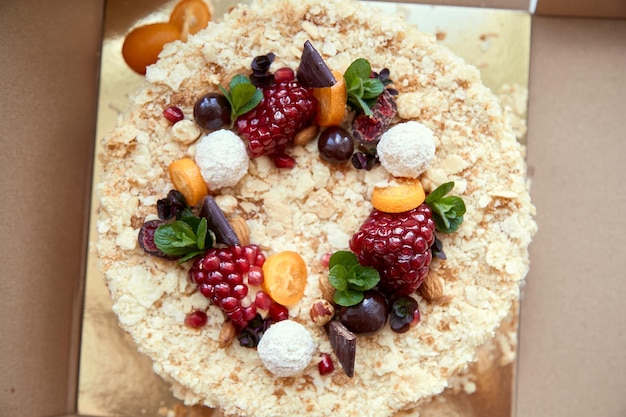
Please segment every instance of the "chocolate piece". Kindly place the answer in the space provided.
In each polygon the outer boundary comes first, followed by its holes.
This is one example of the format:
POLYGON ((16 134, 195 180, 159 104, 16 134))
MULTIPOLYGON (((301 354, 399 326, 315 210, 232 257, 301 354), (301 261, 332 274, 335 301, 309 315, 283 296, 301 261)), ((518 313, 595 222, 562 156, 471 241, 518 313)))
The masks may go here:
POLYGON ((329 87, 335 84, 336 80, 331 71, 317 50, 313 46, 310 41, 307 40, 304 45, 299 67, 297 71, 297 78, 302 86, 312 88, 320 88, 329 87))
POLYGON ((231 246, 240 245, 240 242, 235 232, 224 214, 215 201, 212 196, 207 196, 204 200, 200 213, 200 217, 206 218, 208 227, 215 235, 217 242, 226 244, 226 245, 231 246))
POLYGON ((332 320, 327 326, 327 330, 330 343, 344 371, 348 377, 353 377, 354 373, 354 369, 356 352, 356 344, 357 340, 356 335, 351 332, 338 320, 332 320))

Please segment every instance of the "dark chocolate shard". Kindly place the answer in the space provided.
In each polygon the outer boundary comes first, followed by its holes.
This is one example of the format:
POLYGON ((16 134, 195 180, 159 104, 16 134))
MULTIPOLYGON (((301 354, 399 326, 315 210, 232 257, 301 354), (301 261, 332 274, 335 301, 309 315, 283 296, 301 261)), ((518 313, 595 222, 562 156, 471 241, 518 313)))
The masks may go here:
POLYGON ((215 201, 212 196, 207 196, 204 200, 200 213, 200 217, 206 218, 208 227, 215 235, 216 241, 231 246, 240 245, 240 242, 235 232, 229 223, 225 215, 215 201))
POLYGON ((307 40, 304 45, 303 51, 301 57, 299 67, 297 71, 297 78, 301 85, 308 88, 320 88, 329 87, 335 84, 336 80, 330 69, 320 54, 313 46, 310 41, 307 40))
POLYGON ((354 371, 356 352, 356 346, 357 338, 355 334, 350 331, 338 320, 332 320, 327 327, 328 334, 330 343, 344 371, 348 377, 353 377, 354 371))

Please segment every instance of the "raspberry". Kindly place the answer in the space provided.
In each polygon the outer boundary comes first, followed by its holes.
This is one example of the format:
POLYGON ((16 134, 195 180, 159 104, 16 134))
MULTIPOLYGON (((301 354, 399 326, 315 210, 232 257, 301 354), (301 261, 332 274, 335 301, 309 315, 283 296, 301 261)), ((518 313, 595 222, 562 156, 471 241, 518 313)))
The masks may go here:
MULTIPOLYGON (((266 87, 262 87, 263 99, 254 109, 240 116, 237 120, 237 128, 241 136, 247 140, 249 153, 252 158, 267 155, 274 159, 274 157, 283 157, 285 149, 292 141, 296 133, 310 124, 315 115, 316 101, 308 89, 302 86, 294 79, 293 72, 283 71, 278 74, 277 81, 266 87), (285 80, 291 78, 290 82, 285 80)), ((285 165, 280 158, 278 165, 285 165)))
POLYGON ((435 239, 435 225, 430 208, 424 203, 414 209, 400 213, 385 213, 374 209, 356 234, 351 237, 350 248, 356 255, 362 265, 372 267, 378 271, 380 275, 379 289, 388 296, 397 295, 407 295, 413 292, 420 286, 428 272, 432 257, 430 248, 435 239))
POLYGON ((213 248, 207 251, 204 255, 197 258, 189 271, 190 280, 196 285, 201 293, 224 311, 227 317, 232 320, 238 330, 244 329, 257 313, 257 305, 255 301, 260 290, 259 286, 263 278, 258 276, 266 257, 254 244, 248 246, 233 246, 222 248, 213 248))

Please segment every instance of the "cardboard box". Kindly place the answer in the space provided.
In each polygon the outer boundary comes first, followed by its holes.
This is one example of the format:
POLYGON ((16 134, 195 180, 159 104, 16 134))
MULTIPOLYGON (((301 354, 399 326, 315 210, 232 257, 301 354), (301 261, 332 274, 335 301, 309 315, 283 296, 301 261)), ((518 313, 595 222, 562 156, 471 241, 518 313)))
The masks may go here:
MULTIPOLYGON (((622 318, 626 313, 621 297, 626 291, 623 253, 626 201, 621 165, 626 146, 620 124, 626 112, 626 3, 621 0, 571 1, 539 0, 533 17, 528 128, 528 159, 540 230, 531 247, 532 268, 523 291, 516 411, 516 417, 626 416, 626 354, 626 330, 622 318)), ((0 101, 0 190, 4 203, 0 226, 3 237, 0 244, 0 415, 10 417, 51 417, 76 413, 79 338, 96 115, 99 58, 104 0, 43 2, 31 0, 5 0, 0 7, 0 84, 3 97, 0 101)), ((525 2, 498 0, 491 2, 464 0, 454 4, 526 9, 525 2)))

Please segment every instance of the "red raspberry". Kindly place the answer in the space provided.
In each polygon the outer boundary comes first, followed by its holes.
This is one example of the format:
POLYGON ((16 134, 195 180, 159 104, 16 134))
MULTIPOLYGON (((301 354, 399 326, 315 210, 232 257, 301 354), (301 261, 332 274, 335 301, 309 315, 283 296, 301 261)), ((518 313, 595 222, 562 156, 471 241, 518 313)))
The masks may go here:
POLYGON ((259 287, 263 280, 259 275, 262 266, 265 261, 265 255, 254 245, 247 246, 234 246, 223 248, 213 248, 209 250, 202 256, 197 258, 189 271, 190 280, 197 286, 201 293, 224 311, 227 317, 231 319, 238 330, 242 329, 257 315, 256 293, 261 291, 259 287))
POLYGON ((387 295, 407 295, 414 292, 422 283, 428 272, 432 257, 430 248, 435 239, 435 224, 432 218, 432 210, 424 203, 414 209, 401 213, 385 213, 374 209, 356 234, 351 237, 350 248, 357 256, 361 265, 374 267, 380 275, 379 289, 387 295))
POLYGON ((249 155, 254 158, 264 155, 272 157, 283 157, 285 149, 292 141, 296 133, 311 123, 315 114, 316 100, 307 88, 303 87, 293 78, 293 70, 288 78, 286 70, 279 74, 278 80, 267 87, 262 87, 263 99, 254 109, 240 116, 237 120, 237 128, 241 136, 248 140, 249 155), (284 79, 291 78, 290 82, 284 79))

